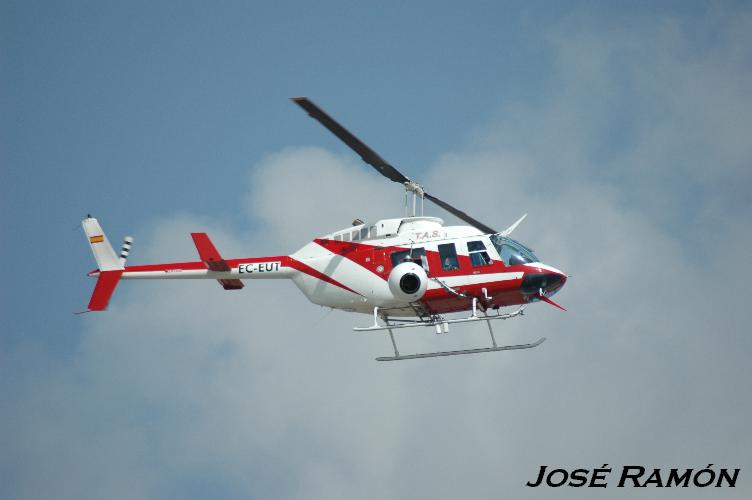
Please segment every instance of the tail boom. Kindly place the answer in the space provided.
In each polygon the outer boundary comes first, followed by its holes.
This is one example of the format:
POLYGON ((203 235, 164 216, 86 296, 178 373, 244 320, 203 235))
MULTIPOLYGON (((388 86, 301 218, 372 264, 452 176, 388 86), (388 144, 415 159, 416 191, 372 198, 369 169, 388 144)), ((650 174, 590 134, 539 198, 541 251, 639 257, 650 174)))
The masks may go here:
POLYGON ((133 239, 127 236, 119 259, 97 220, 89 216, 83 222, 83 227, 98 266, 89 276, 98 278, 89 303, 89 311, 101 311, 106 309, 118 283, 123 279, 214 279, 226 290, 236 290, 244 288, 241 280, 252 279, 291 279, 301 275, 306 275, 357 295, 359 294, 323 272, 302 261, 288 255, 231 259, 224 259, 219 253, 206 233, 191 233, 200 261, 181 262, 126 266, 125 261, 133 239))
POLYGON ((102 271, 98 269, 87 274, 92 277, 96 277, 97 281, 86 312, 105 310, 117 286, 121 279, 208 279, 217 280, 225 290, 235 290, 243 288, 240 279, 276 279, 291 278, 297 271, 292 267, 288 267, 290 257, 284 256, 275 257, 236 259, 227 261, 229 271, 213 271, 207 268, 204 262, 191 262, 156 264, 151 265, 127 266, 123 269, 102 271))
POLYGON ((291 264, 290 256, 272 256, 268 257, 244 258, 238 259, 222 260, 222 266, 224 270, 213 270, 207 267, 206 262, 201 261, 155 264, 148 265, 126 266, 123 273, 123 279, 213 279, 217 280, 228 279, 283 279, 290 278, 295 274, 296 270, 291 264))

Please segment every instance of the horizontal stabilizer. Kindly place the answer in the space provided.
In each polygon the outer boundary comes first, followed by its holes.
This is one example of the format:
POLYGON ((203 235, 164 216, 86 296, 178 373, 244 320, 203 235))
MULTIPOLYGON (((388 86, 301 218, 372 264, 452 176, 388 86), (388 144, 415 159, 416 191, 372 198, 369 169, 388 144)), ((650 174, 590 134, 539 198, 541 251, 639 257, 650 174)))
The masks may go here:
MULTIPOLYGON (((220 272, 230 272, 232 269, 228 262, 222 258, 218 251, 211 241, 207 233, 191 233, 191 235, 200 257, 209 270, 220 272)), ((225 290, 235 290, 242 289, 244 285, 239 279, 219 279, 217 280, 225 290)))
POLYGON ((191 233, 191 235, 195 244, 201 260, 206 264, 207 268, 213 271, 230 271, 231 269, 229 265, 221 256, 209 238, 207 233, 191 233))
POLYGON ((242 289, 244 286, 241 280, 237 279, 220 279, 216 281, 218 281, 222 286, 225 290, 233 290, 242 289))

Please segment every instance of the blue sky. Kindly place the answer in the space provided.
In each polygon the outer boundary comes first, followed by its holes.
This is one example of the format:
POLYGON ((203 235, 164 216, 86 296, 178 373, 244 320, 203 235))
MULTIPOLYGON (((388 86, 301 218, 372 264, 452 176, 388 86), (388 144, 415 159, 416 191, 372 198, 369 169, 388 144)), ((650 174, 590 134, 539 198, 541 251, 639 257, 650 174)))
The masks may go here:
MULTIPOLYGON (((465 8, 383 5, 372 9, 345 3, 324 5, 206 4, 83 4, 76 6, 24 3, 5 4, 3 69, 4 200, 12 209, 3 211, 3 225, 16 235, 25 227, 31 233, 4 251, 36 262, 60 259, 73 263, 80 247, 79 234, 68 230, 88 211, 102 218, 116 235, 133 230, 132 221, 179 211, 220 215, 234 222, 248 169, 263 156, 289 146, 314 144, 341 150, 336 141, 317 129, 286 98, 305 93, 328 107, 407 171, 417 174, 437 155, 437 147, 462 143, 469 130, 488 120, 507 92, 532 95, 529 81, 549 55, 535 39, 539 21, 524 12, 511 17, 491 4, 465 8), (533 31, 512 29, 519 22, 533 31)), ((5 292, 3 303, 22 308, 31 292, 58 313, 77 307, 83 297, 60 291, 86 287, 47 283, 42 289, 26 284, 24 294, 5 292)), ((26 319, 14 324, 13 331, 44 331, 26 319)))
POLYGON ((624 460, 666 466, 749 465, 749 439, 738 437, 752 413, 752 403, 741 382, 749 379, 745 308, 749 222, 752 11, 742 2, 612 2, 531 2, 353 3, 107 3, 3 2, 0 13, 0 166, 2 252, 7 269, 0 297, 1 477, 10 498, 94 496, 117 489, 126 497, 352 497, 367 487, 376 496, 448 495, 471 479, 479 498, 493 491, 492 477, 505 467, 514 472, 496 479, 516 493, 540 463, 562 464, 624 460), (209 284, 128 283, 117 292, 110 311, 94 318, 71 315, 86 306, 93 282, 84 275, 94 266, 79 225, 86 213, 97 215, 112 241, 134 234, 133 263, 194 257, 188 232, 207 229, 227 256, 294 251, 314 235, 346 225, 352 218, 399 215, 403 192, 374 174, 334 138, 286 99, 307 94, 409 176, 493 227, 505 227, 526 211, 531 215, 516 233, 546 261, 575 275, 559 298, 570 310, 567 316, 539 308, 511 333, 560 332, 537 356, 474 359, 385 369, 371 360, 386 346, 348 331, 365 319, 336 313, 328 317, 284 284, 262 283, 229 298, 209 284), (482 426, 540 424, 540 441, 516 438, 507 446, 468 428, 470 421, 482 426), (576 444, 559 436, 589 429, 611 437, 576 444), (566 393, 592 383, 603 398, 566 393), (434 490, 420 488, 440 470, 445 474, 434 490), (651 437, 657 425, 676 429, 662 440, 651 437), (247 309, 271 311, 265 317, 249 323, 247 309), (362 400, 365 393, 369 404, 390 412, 378 419, 362 400), (470 442, 438 439, 449 429, 470 442), (567 409, 559 424, 544 415, 567 409), (702 438, 712 421, 716 440, 702 438), (331 432, 332 425, 350 432, 346 438, 331 432), (312 416, 306 423, 290 416, 303 412, 312 416))
MULTIPOLYGON (((483 2, 460 6, 455 4, 385 3, 376 8, 344 2, 310 4, 183 3, 179 5, 144 3, 101 3, 68 5, 40 2, 5 2, 3 9, 3 203, 2 226, 17 238, 7 239, 2 251, 14 261, 75 263, 81 236, 70 230, 85 213, 95 213, 117 236, 133 230, 133 222, 180 211, 218 216, 239 223, 237 200, 244 191, 247 171, 259 158, 289 146, 316 145, 343 152, 336 140, 314 127, 285 99, 298 94, 310 95, 411 175, 418 176, 440 152, 465 145, 475 132, 516 104, 547 107, 547 97, 557 92, 557 69, 552 39, 563 26, 587 26, 605 34, 613 26, 628 30, 665 13, 700 25, 705 4, 665 3, 656 11, 637 6, 572 5, 483 2)), ((87 266, 72 271, 69 283, 17 279, 14 288, 4 288, 2 302, 12 310, 24 311, 31 296, 57 314, 76 307, 85 297, 82 275, 87 266)), ((12 338, 46 330, 44 317, 12 314, 12 338)), ((616 124, 599 145, 604 153, 623 146, 621 132, 629 127, 629 116, 609 116, 616 124)), ((74 319, 66 318, 69 328, 75 328, 74 319)), ((50 333, 52 343, 62 336, 50 333)))

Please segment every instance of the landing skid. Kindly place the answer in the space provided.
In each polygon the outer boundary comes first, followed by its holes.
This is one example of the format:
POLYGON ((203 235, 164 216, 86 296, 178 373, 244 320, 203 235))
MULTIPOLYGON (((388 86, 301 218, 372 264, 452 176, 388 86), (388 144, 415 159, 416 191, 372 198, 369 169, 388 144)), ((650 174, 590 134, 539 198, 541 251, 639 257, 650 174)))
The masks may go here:
POLYGON ((378 361, 389 361, 424 358, 448 356, 458 355, 473 354, 508 350, 527 349, 536 347, 547 339, 543 337, 535 342, 526 344, 512 345, 483 348, 449 351, 403 355, 388 356, 374 358, 378 361))
POLYGON ((378 308, 374 308, 374 325, 367 327, 356 327, 352 330, 365 332, 372 331, 387 331, 391 341, 395 356, 376 357, 376 361, 390 361, 471 354, 509 350, 527 349, 536 347, 546 340, 544 337, 532 343, 500 346, 497 344, 491 324, 492 320, 505 320, 524 314, 524 306, 511 313, 479 316, 477 309, 477 299, 474 297, 471 317, 455 319, 445 319, 437 315, 428 320, 406 320, 390 318, 380 314, 378 308), (435 326, 437 334, 449 332, 449 324, 458 323, 474 322, 478 321, 486 321, 492 343, 491 347, 449 351, 445 351, 400 355, 396 343, 393 330, 398 329, 435 326), (378 321, 380 316, 386 325, 380 325, 378 321), (397 323, 390 323, 390 321, 397 321, 397 323))

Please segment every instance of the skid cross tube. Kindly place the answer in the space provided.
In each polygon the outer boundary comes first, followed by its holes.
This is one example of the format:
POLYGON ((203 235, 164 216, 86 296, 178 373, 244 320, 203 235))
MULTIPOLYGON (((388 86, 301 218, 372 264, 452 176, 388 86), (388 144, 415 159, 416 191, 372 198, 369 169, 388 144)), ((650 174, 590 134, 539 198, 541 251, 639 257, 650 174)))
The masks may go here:
MULTIPOLYGON (((395 355, 395 358, 399 358, 400 356, 396 343, 392 329, 388 329, 388 331, 394 351, 395 355)), ((388 326, 389 322, 388 319, 385 318, 385 322, 388 326)))
MULTIPOLYGON (((428 327, 437 325, 482 321, 504 320, 519 316, 524 314, 524 306, 511 313, 494 315, 478 316, 475 311, 471 316, 465 318, 451 319, 439 319, 427 321, 406 321, 403 323, 391 323, 387 326, 380 325, 377 320, 379 316, 378 308, 374 308, 374 324, 367 327, 354 327, 353 330, 359 332, 381 331, 407 328, 428 327)), ((391 317, 391 321, 402 321, 391 317)))

